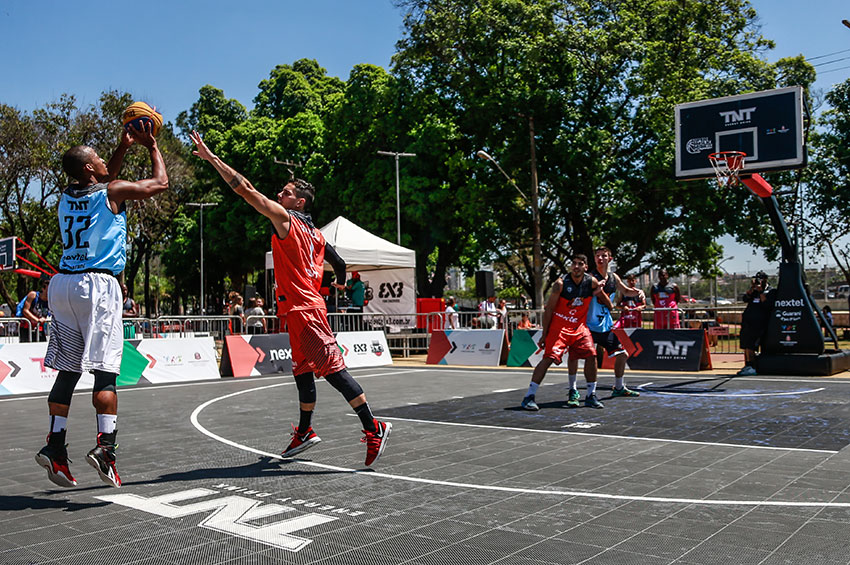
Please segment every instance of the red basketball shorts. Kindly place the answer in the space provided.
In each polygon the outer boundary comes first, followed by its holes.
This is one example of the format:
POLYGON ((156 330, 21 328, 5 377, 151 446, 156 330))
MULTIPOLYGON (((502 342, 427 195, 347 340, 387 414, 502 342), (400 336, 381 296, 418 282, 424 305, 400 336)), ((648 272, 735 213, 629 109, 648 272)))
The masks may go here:
POLYGON ((553 324, 549 329, 545 343, 544 357, 552 359, 559 365, 562 361, 564 353, 575 359, 584 359, 594 357, 597 352, 589 329, 583 325, 576 328, 564 327, 553 324))
POLYGON ((315 377, 322 377, 345 369, 345 365, 342 355, 327 321, 325 310, 320 308, 301 310, 292 310, 282 317, 281 322, 286 324, 292 349, 293 374, 296 375, 313 372, 315 377))

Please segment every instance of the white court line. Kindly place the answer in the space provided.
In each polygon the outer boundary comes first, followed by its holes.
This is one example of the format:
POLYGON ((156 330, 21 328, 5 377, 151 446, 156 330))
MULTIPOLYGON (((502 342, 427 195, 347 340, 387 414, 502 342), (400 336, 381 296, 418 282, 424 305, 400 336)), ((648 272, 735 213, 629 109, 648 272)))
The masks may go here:
POLYGON ((695 397, 711 397, 732 398, 751 397, 774 396, 791 396, 801 394, 809 394, 824 391, 824 387, 799 391, 764 393, 717 393, 699 392, 695 393, 689 392, 668 392, 656 390, 647 390, 643 388, 655 384, 652 382, 648 382, 637 386, 636 389, 652 394, 679 396, 692 395, 695 397))
POLYGON ((600 438, 672 443, 707 446, 727 447, 743 449, 770 450, 818 453, 833 455, 839 451, 831 450, 762 446, 714 442, 706 442, 658 438, 651 438, 636 436, 628 436, 553 430, 547 430, 500 426, 424 420, 407 418, 381 416, 382 419, 396 421, 394 420, 427 424, 497 430, 527 432, 546 434, 571 435, 600 438))
MULTIPOLYGON (((650 375, 655 379, 676 380, 686 380, 690 378, 704 380, 718 380, 730 378, 735 381, 773 382, 794 383, 821 383, 828 382, 834 384, 850 384, 850 376, 846 377, 835 376, 825 377, 794 378, 757 376, 749 377, 711 373, 702 374, 694 372, 686 372, 676 375, 660 375, 652 371, 637 370, 631 371, 626 372, 626 378, 650 375)), ((426 369, 443 372, 475 373, 503 375, 517 375, 526 376, 530 375, 532 368, 525 370, 500 370, 496 372, 473 368, 467 369, 438 368, 442 366, 433 365, 426 369)), ((552 366, 549 371, 557 375, 567 373, 567 368, 552 366)), ((606 369, 600 369, 600 376, 607 377, 613 375, 612 370, 606 369)), ((542 383, 542 387, 551 383, 542 383)))
POLYGON ((513 392, 519 390, 521 390, 517 388, 510 388, 506 389, 501 389, 493 390, 492 393, 498 393, 513 392))
MULTIPOLYGON (((655 497, 647 496, 620 495, 583 491, 533 489, 453 482, 384 473, 368 470, 360 470, 323 464, 294 458, 292 462, 312 467, 360 475, 417 483, 477 490, 504 492, 514 494, 527 494, 589 498, 615 500, 685 504, 692 505, 757 507, 762 506, 785 507, 850 508, 850 502, 843 503, 835 502, 806 502, 769 500, 765 501, 747 500, 723 500, 655 497)), ((209 400, 198 406, 191 415, 190 420, 193 426, 203 434, 217 441, 244 451, 280 460, 279 454, 267 452, 243 445, 218 435, 208 430, 198 422, 198 415, 207 407, 217 402, 239 395, 280 386, 285 383, 240 391, 209 400)), ((369 376, 381 376, 377 374, 369 376)))
MULTIPOLYGON (((169 388, 174 388, 215 384, 219 384, 227 382, 248 382, 247 379, 252 379, 252 377, 224 377, 216 379, 209 379, 198 381, 183 383, 165 384, 153 383, 142 385, 135 385, 131 388, 120 387, 117 389, 121 395, 128 393, 142 391, 148 391, 169 388)), ((427 371, 427 369, 402 369, 404 370, 391 371, 369 375, 363 375, 355 374, 354 376, 358 378, 365 378, 389 375, 413 373, 427 371)), ((49 394, 22 397, 14 395, 9 398, 0 398, 0 402, 20 401, 31 400, 40 400, 48 398, 49 394)), ((262 378, 268 380, 284 378, 293 378, 292 375, 263 376, 262 378)), ((73 393, 74 396, 91 395, 91 389, 73 393)), ((293 385, 293 382, 274 386, 293 385)))

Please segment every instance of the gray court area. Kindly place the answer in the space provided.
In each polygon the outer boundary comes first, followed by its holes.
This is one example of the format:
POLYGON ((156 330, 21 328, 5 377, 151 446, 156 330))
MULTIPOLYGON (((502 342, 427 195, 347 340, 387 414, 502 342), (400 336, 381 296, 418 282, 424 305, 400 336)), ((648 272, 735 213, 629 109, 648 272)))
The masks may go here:
POLYGON ((712 379, 712 375, 629 374, 630 386, 644 385, 640 399, 608 398, 612 377, 605 372, 600 379, 605 410, 564 408, 566 373, 553 370, 536 396, 543 410, 532 414, 518 409, 530 376, 530 369, 488 371, 399 366, 355 371, 377 415, 394 424, 388 449, 373 471, 365 469, 359 422, 336 391, 322 381, 314 427, 324 441, 298 459, 284 462, 273 458, 289 441, 290 421, 297 418, 297 394, 291 377, 233 379, 176 386, 151 386, 120 390, 119 462, 124 488, 106 488, 83 459, 94 438, 95 418, 86 393, 74 397, 68 434, 70 458, 79 486, 65 491, 53 486, 32 459, 44 440, 47 419, 45 398, 0 399, 0 488, 0 563, 136 564, 301 563, 374 565, 393 564, 637 564, 850 563, 850 450, 850 378, 768 378, 712 379))

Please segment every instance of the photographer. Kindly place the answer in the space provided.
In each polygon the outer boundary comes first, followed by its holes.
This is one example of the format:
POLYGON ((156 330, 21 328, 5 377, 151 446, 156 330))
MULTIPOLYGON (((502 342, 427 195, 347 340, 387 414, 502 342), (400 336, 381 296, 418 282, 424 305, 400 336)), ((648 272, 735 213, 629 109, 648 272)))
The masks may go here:
POLYGON ((740 376, 749 376, 756 375, 755 363, 757 352, 760 346, 762 338, 767 328, 769 317, 775 297, 775 289, 768 290, 769 285, 767 274, 760 270, 751 281, 751 287, 744 296, 744 300, 747 304, 742 316, 740 339, 740 347, 744 350, 745 366, 735 375, 740 376))

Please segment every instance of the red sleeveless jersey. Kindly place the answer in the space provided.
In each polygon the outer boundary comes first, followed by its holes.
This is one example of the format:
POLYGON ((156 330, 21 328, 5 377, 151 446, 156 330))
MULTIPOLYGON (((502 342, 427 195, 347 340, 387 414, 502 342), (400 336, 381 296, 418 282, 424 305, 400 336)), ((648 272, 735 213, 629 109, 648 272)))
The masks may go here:
POLYGON ((319 230, 294 214, 290 212, 290 229, 286 237, 280 238, 276 233, 272 235, 272 249, 278 309, 278 314, 284 314, 292 310, 301 310, 317 308, 325 309, 326 305, 319 291, 323 273, 325 238, 319 230))
POLYGON ((576 284, 569 274, 563 278, 563 288, 556 307, 553 313, 552 323, 558 326, 559 330, 563 328, 569 331, 579 330, 582 326, 586 326, 587 312, 593 296, 592 277, 585 273, 580 283, 576 284))

